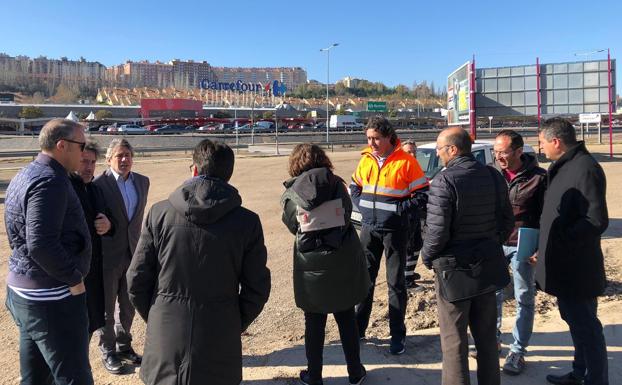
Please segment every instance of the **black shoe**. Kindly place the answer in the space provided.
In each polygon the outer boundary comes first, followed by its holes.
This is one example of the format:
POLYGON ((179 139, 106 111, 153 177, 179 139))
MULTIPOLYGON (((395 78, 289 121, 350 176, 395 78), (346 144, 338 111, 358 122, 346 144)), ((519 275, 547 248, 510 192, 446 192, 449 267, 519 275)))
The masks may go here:
POLYGON ((106 356, 102 358, 103 365, 107 371, 111 373, 112 374, 120 374, 122 371, 124 367, 123 362, 118 358, 116 354, 112 353, 106 355, 106 356))
POLYGON ((404 353, 405 351, 405 339, 403 338, 399 340, 395 340, 391 339, 390 345, 390 349, 389 350, 391 355, 400 355, 404 353))
POLYGON ((142 357, 135 352, 131 347, 129 350, 126 350, 117 352, 117 354, 118 358, 124 361, 126 361, 132 364, 133 365, 140 365, 142 361, 142 357))
POLYGON ((365 379, 367 375, 367 373, 365 368, 362 364, 361 366, 361 371, 362 369, 361 375, 360 375, 356 377, 349 377, 349 381, 350 385, 358 385, 362 384, 365 379))
POLYGON ((546 376, 546 380, 550 383, 557 385, 583 385, 584 383, 583 379, 577 376, 572 372, 562 375, 552 375, 550 374, 546 376))
POLYGON ((323 385, 323 381, 321 379, 316 381, 314 381, 311 379, 309 374, 307 370, 302 370, 300 373, 299 377, 301 384, 306 385, 323 385))

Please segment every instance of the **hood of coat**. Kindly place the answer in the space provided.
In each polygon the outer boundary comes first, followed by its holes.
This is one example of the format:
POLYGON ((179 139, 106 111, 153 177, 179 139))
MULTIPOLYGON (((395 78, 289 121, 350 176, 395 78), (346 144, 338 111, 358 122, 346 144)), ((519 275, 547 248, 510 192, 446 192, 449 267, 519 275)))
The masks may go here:
POLYGON ((233 210, 241 205, 242 201, 237 189, 222 180, 205 176, 198 176, 187 181, 178 188, 170 195, 168 199, 171 204, 179 214, 184 216, 189 221, 198 225, 204 225, 216 222, 233 210))
POLYGON ((337 183, 341 182, 341 178, 333 174, 331 170, 323 167, 324 168, 315 168, 307 171, 296 177, 290 179, 284 182, 285 187, 294 193, 292 199, 297 205, 305 210, 311 210, 319 206, 329 200, 334 199, 337 183))

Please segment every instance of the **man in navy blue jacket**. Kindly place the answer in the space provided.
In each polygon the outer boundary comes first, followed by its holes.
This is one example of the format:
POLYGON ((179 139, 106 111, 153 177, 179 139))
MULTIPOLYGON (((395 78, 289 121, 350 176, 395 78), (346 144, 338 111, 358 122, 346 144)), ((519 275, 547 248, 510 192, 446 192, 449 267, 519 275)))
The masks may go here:
POLYGON ((7 306, 20 330, 20 358, 21 384, 93 384, 88 355, 88 323, 84 279, 89 270, 91 254, 91 239, 80 203, 67 174, 78 170, 85 144, 84 130, 82 126, 70 120, 53 119, 42 128, 39 138, 41 152, 35 160, 18 172, 7 187, 5 207, 5 224, 12 253, 9 259, 9 273, 7 279, 7 306))

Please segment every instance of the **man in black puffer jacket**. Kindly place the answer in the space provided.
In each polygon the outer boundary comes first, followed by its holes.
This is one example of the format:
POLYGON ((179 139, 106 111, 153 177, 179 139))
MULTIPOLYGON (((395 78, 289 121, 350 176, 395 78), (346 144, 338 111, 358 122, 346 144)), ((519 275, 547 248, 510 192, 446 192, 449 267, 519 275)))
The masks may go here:
MULTIPOLYGON (((508 197, 507 185, 499 172, 476 161, 471 152, 471 139, 466 131, 459 127, 443 130, 437 140, 437 153, 446 168, 433 179, 428 195, 426 230, 421 254, 425 267, 432 268, 433 261, 446 256, 455 256, 456 261, 468 258, 503 258, 501 245, 508 237, 514 225, 514 218, 508 197)), ((450 302, 439 293, 440 277, 436 276, 438 309, 443 357, 442 385, 469 383, 467 326, 470 327, 478 352, 478 384, 494 385, 500 383, 500 379, 496 338, 496 301, 494 291, 461 301, 450 302)))

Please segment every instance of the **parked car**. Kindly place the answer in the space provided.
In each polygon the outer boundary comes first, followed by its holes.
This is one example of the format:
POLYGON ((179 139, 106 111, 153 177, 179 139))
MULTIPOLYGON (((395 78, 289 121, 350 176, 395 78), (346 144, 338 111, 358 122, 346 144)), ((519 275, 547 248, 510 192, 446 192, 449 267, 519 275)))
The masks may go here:
POLYGON ((187 132, 191 132, 187 128, 187 126, 181 125, 171 124, 169 125, 165 125, 161 127, 155 129, 154 132, 158 134, 178 134, 187 132))
POLYGON ((147 129, 141 126, 133 124, 124 124, 120 126, 119 126, 117 130, 119 132, 121 132, 125 134, 147 134, 151 132, 147 129))
POLYGON ((152 124, 144 126, 146 129, 152 132, 153 132, 158 128, 162 127, 164 125, 160 124, 152 124))
POLYGON ((220 124, 216 124, 212 123, 202 126, 201 126, 196 130, 199 131, 215 131, 220 130, 219 125, 220 124))
MULTIPOLYGON (((436 151, 436 141, 418 146, 416 157, 427 179, 432 183, 432 179, 445 167, 441 163, 436 151)), ((483 164, 493 165, 495 160, 493 148, 494 141, 484 141, 476 140, 472 145, 472 153, 477 161, 483 164)), ((355 227, 360 228, 361 216, 359 209, 353 201, 353 207, 351 216, 351 220, 355 227)), ((535 154, 535 150, 532 146, 525 144, 522 152, 535 154)))

